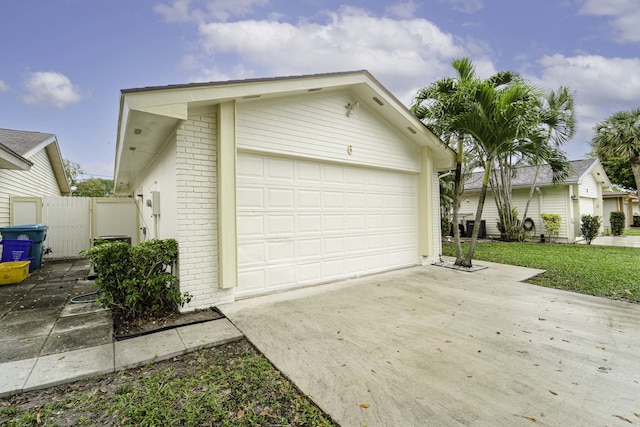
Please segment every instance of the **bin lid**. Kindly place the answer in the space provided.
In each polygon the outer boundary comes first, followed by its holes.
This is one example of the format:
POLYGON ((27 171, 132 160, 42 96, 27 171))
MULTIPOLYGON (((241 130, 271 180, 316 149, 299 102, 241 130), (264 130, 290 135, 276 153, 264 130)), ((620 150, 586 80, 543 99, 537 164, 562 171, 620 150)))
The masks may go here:
POLYGON ((23 225, 19 225, 3 227, 0 228, 0 232, 5 231, 37 231, 48 230, 48 225, 44 224, 25 224, 23 225))

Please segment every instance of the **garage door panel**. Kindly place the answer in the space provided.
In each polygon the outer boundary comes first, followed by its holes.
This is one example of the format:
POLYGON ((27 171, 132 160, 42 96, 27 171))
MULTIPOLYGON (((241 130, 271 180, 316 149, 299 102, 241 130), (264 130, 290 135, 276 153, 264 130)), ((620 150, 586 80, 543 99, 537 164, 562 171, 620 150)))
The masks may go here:
POLYGON ((288 183, 289 182, 294 179, 294 166, 291 161, 286 159, 270 158, 266 158, 266 178, 276 180, 282 180, 288 183))
POLYGON ((293 235, 295 232, 295 215, 272 215, 266 214, 267 225, 266 230, 266 235, 271 236, 278 236, 293 235))
POLYGON ((272 266, 267 269, 268 277, 268 283, 274 288, 286 286, 291 286, 295 284, 295 273, 294 275, 295 267, 292 263, 279 266, 272 266))
POLYGON ((265 252, 265 247, 264 243, 257 242, 259 243, 246 243, 239 246, 239 255, 244 261, 246 266, 252 266, 261 265, 265 263, 267 259, 265 252))
POLYGON ((273 210, 282 208, 291 209, 294 207, 295 193, 293 189, 268 189, 267 192, 267 209, 273 210))
POLYGON ((322 166, 324 174, 324 182, 330 184, 344 184, 344 167, 340 166, 336 166, 324 164, 322 166))
POLYGON ((323 191, 323 209, 338 209, 342 210, 344 207, 344 193, 340 191, 341 192, 333 191, 323 191))
POLYGON ((243 215, 239 214, 237 225, 237 231, 239 239, 241 238, 253 236, 257 238, 264 236, 265 232, 264 223, 264 217, 256 215, 243 215))
POLYGON ((316 215, 298 215, 297 220, 298 225, 297 230, 298 234, 317 234, 322 232, 322 216, 318 214, 316 215))
POLYGON ((417 178, 415 173, 403 173, 254 154, 240 153, 238 157, 238 252, 239 286, 235 293, 240 296, 255 294, 322 282, 416 264, 418 260, 417 237, 417 178))
POLYGON ((245 209, 264 209, 264 188, 259 188, 244 187, 238 189, 237 194, 237 200, 238 206, 242 206, 244 210, 245 209))
POLYGON ((322 194, 320 190, 297 190, 298 201, 297 206, 300 209, 313 209, 317 210, 321 208, 321 196, 322 194))
POLYGON ((315 259, 319 258, 322 254, 322 238, 317 238, 315 239, 302 239, 297 242, 297 254, 299 259, 307 258, 311 257, 315 259))
POLYGON ((340 232, 344 230, 344 216, 342 215, 328 214, 324 216, 324 227, 323 232, 340 232))
POLYGON ((295 257, 295 245, 294 241, 290 240, 286 240, 284 241, 269 241, 266 243, 267 247, 267 255, 269 260, 273 262, 287 261, 292 262, 295 257))
POLYGON ((329 280, 344 277, 345 273, 345 264, 344 259, 328 259, 324 261, 323 260, 322 265, 323 275, 325 280, 329 280))
POLYGON ((262 291, 266 288, 265 271, 261 265, 259 269, 250 269, 246 267, 239 271, 238 276, 238 280, 242 287, 242 292, 250 294, 262 291))
POLYGON ((315 163, 306 162, 304 163, 299 163, 297 169, 297 177, 298 181, 315 184, 320 184, 322 177, 322 171, 321 164, 315 163))

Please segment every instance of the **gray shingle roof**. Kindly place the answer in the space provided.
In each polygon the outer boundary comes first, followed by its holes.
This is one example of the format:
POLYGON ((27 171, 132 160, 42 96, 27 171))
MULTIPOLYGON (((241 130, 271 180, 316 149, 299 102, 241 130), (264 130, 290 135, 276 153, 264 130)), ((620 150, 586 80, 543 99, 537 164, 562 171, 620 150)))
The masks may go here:
MULTIPOLYGON (((579 179, 599 160, 595 158, 570 161, 571 171, 564 184, 570 184, 578 183, 579 179)), ((535 178, 536 166, 517 167, 516 174, 512 179, 512 188, 525 187, 529 187, 535 178)), ((540 167, 536 183, 537 186, 549 186, 553 185, 553 177, 551 169, 547 164, 540 167)), ((474 172, 465 182, 465 190, 480 190, 484 172, 480 172, 474 172)))
POLYGON ((23 157, 28 153, 41 144, 56 137, 52 134, 28 131, 24 131, 4 129, 0 129, 0 145, 9 151, 23 157))

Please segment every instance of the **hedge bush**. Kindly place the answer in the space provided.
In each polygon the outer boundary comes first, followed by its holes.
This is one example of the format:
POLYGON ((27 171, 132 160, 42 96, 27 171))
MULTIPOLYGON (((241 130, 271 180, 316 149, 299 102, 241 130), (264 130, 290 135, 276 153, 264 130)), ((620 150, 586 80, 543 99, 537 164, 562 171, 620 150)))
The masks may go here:
POLYGON ((178 255, 178 243, 173 239, 160 240, 153 239, 133 246, 121 241, 100 243, 81 253, 91 260, 98 272, 98 276, 95 282, 101 292, 96 301, 107 307, 120 309, 125 316, 133 318, 161 315, 176 311, 192 299, 188 293, 180 294, 178 278, 172 274, 178 255))
POLYGON ((624 212, 618 211, 612 211, 610 214, 610 223, 612 234, 615 236, 621 236, 625 228, 625 222, 626 218, 624 212))
POLYGON ((587 244, 591 244, 592 240, 598 236, 600 230, 601 222, 601 217, 594 215, 582 215, 581 218, 582 223, 581 226, 581 232, 585 239, 587 244))

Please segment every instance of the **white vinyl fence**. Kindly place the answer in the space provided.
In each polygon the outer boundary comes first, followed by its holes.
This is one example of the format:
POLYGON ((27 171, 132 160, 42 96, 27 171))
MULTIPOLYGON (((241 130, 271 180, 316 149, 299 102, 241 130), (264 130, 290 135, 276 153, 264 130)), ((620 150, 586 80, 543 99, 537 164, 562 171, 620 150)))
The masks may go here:
POLYGON ((42 197, 11 197, 11 225, 30 224, 36 222, 48 225, 47 236, 43 244, 45 251, 43 258, 58 258, 77 257, 81 251, 89 248, 96 237, 120 235, 129 236, 132 244, 138 244, 138 223, 137 206, 135 200, 130 198, 95 198, 52 196, 42 197))

